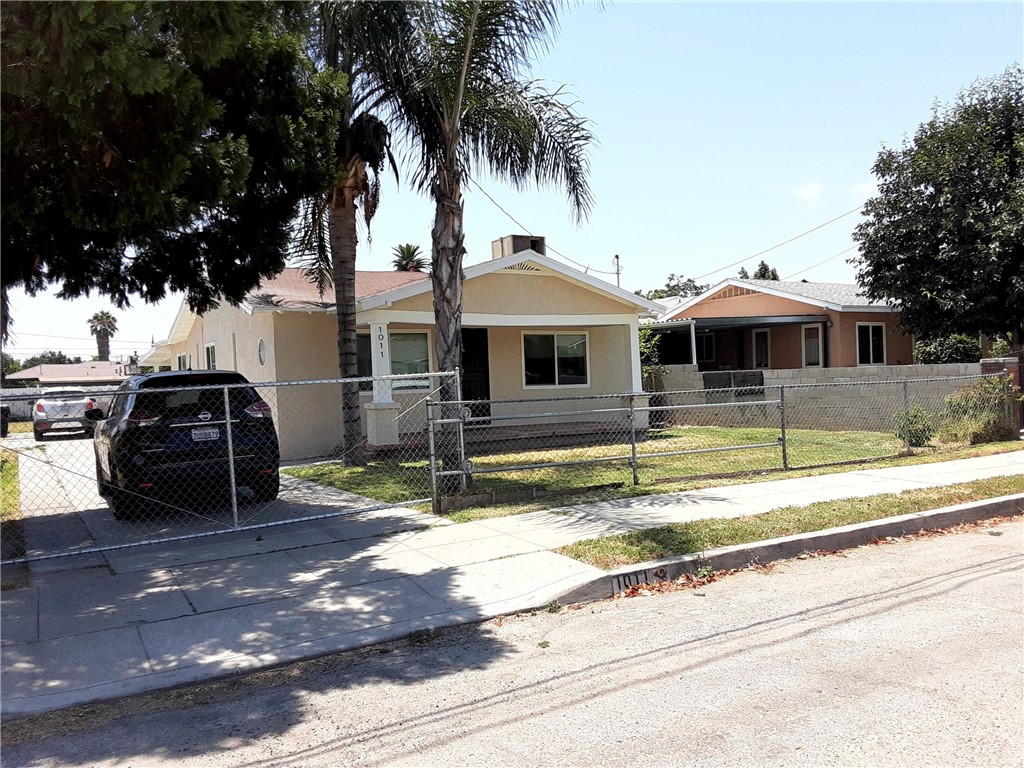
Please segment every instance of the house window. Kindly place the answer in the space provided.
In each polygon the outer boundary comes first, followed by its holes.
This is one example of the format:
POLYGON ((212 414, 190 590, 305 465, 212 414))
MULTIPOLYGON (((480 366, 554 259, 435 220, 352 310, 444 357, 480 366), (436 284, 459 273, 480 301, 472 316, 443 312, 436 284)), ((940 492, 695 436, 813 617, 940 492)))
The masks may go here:
POLYGON ((758 329, 753 331, 754 365, 754 369, 766 369, 770 367, 770 329, 758 329))
POLYGON ((823 338, 820 324, 802 326, 803 358, 803 367, 821 367, 822 363, 822 342, 823 338))
POLYGON ((697 362, 713 362, 715 358, 715 338, 713 333, 700 333, 695 336, 695 341, 697 357, 697 362))
POLYGON ((563 334, 523 334, 524 386, 529 387, 550 386, 589 386, 587 340, 587 335, 583 333, 565 333, 563 334))
POLYGON ((183 371, 188 369, 188 357, 187 353, 177 354, 177 358, 176 362, 178 371, 183 371))
POLYGON ((209 370, 216 370, 216 345, 213 343, 205 345, 205 352, 206 368, 209 370))
POLYGON ((879 365, 885 365, 885 323, 857 323, 857 338, 858 366, 879 365))
POLYGON ((267 350, 265 340, 261 337, 258 341, 258 360, 261 367, 265 366, 267 354, 267 350))
MULTIPOLYGON (((389 333, 391 357, 391 375, 429 373, 429 357, 428 334, 424 333, 389 333)), ((370 335, 360 333, 357 337, 357 374, 361 377, 369 377, 373 375, 372 367, 370 335)), ((394 389, 407 388, 420 388, 429 386, 429 380, 408 380, 393 382, 394 389)), ((366 391, 372 389, 372 382, 360 382, 360 389, 366 391)))

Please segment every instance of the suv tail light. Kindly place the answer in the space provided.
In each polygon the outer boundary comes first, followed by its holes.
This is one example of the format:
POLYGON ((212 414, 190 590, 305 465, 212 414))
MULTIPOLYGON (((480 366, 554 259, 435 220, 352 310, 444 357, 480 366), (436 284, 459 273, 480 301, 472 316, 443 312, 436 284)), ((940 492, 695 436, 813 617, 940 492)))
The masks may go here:
POLYGON ((135 407, 129 414, 126 421, 128 427, 150 426, 156 423, 160 420, 159 416, 153 415, 135 407))
POLYGON ((271 418, 272 414, 270 406, 264 401, 260 400, 244 409, 249 416, 256 418, 271 418))
POLYGON ((87 410, 93 410, 97 407, 96 406, 95 400, 91 399, 90 398, 87 402, 86 407, 87 410))
POLYGON ((44 414, 45 413, 44 408, 41 402, 37 402, 35 405, 35 411, 40 414, 44 414))

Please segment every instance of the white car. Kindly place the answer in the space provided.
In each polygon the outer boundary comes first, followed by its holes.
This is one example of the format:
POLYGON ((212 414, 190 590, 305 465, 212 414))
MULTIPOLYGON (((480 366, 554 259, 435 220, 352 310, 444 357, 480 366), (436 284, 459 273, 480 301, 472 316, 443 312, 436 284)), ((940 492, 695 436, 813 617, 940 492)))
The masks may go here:
POLYGON ((42 441, 45 433, 52 432, 60 432, 83 431, 89 435, 93 434, 95 422, 103 416, 97 413, 97 406, 95 398, 86 394, 85 390, 75 387, 63 387, 43 390, 32 411, 34 436, 37 441, 42 441))

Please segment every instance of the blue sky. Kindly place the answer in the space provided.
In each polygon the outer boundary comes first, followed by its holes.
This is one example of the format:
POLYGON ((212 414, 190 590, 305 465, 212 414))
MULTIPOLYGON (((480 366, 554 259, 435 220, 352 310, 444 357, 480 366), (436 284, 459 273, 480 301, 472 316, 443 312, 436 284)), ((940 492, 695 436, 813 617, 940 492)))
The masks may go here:
MULTIPOLYGON (((629 290, 659 288, 671 272, 713 283, 735 274, 741 265, 752 271, 762 257, 785 277, 826 282, 854 282, 853 254, 850 233, 860 217, 856 212, 760 257, 753 256, 860 206, 873 191, 872 165, 882 145, 896 146, 930 116, 934 102, 949 103, 978 77, 993 77, 1024 57, 1024 2, 800 3, 686 3, 619 2, 601 9, 585 4, 565 15, 555 47, 536 64, 534 77, 568 86, 599 141, 591 153, 591 183, 596 201, 590 220, 576 227, 562 193, 556 190, 518 192, 483 174, 475 179, 496 203, 468 184, 466 200, 466 265, 488 259, 491 239, 525 230, 547 238, 548 247, 613 283, 613 256, 621 256, 621 285, 629 290)), ((113 342, 114 354, 141 351, 167 334, 180 300, 119 311, 98 297, 63 303, 49 295, 33 298, 14 292, 15 338, 5 350, 21 358, 47 347, 86 357, 95 351, 85 320, 101 308, 115 312, 121 330, 113 342)), ((362 232, 359 269, 389 269, 394 245, 413 242, 429 253, 432 207, 427 199, 387 178, 370 245, 362 232)))

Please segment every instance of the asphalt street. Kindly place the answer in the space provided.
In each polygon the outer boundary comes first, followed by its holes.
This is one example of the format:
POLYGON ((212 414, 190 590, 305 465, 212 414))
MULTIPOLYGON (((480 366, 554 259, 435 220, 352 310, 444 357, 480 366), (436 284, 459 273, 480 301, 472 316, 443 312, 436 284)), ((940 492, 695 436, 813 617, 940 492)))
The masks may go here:
POLYGON ((3 766, 203 765, 220 766, 696 765, 1021 766, 1024 735, 1024 520, 1014 522, 860 548, 840 554, 780 562, 770 569, 737 573, 694 590, 615 600, 488 621, 219 682, 4 723, 3 766))

